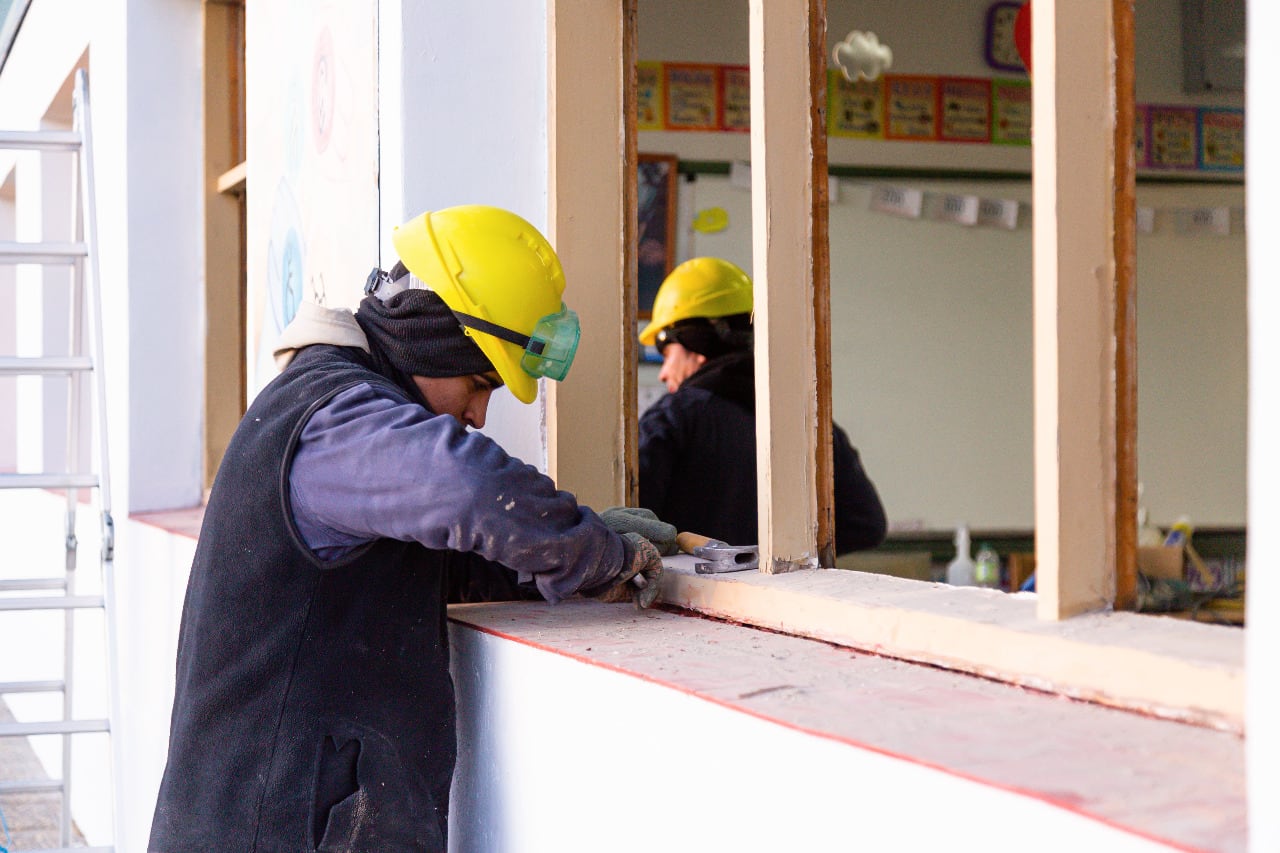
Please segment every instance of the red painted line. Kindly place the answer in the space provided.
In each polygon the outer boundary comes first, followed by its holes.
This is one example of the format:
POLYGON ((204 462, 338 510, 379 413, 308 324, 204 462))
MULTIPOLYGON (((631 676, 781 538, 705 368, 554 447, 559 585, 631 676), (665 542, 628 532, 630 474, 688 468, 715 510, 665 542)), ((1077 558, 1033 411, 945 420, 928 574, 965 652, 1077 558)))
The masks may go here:
POLYGON ((1040 802, 1145 840, 1165 845, 1187 853, 1213 853, 1205 848, 1192 847, 1140 830, 1119 823, 1112 819, 1090 813, 1037 792, 985 779, 941 765, 854 740, 847 737, 811 728, 733 704, 725 700, 703 694, 691 689, 558 648, 450 616, 448 621, 489 635, 638 679, 662 687, 682 693, 706 702, 811 736, 836 742, 872 753, 919 766, 990 788, 1001 790, 1040 802))

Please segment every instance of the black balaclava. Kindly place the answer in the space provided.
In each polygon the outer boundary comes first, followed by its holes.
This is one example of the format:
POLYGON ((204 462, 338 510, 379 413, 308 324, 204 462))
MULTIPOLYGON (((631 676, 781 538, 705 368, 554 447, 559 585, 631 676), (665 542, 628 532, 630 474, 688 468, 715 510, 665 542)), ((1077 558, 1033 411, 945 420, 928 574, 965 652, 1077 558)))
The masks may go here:
POLYGON ((412 376, 443 378, 489 373, 495 368, 473 339, 467 335, 447 304, 434 292, 412 288, 394 295, 384 303, 375 295, 367 295, 361 302, 354 316, 365 334, 373 357, 379 369, 419 399, 420 395, 412 376))
POLYGON ((670 342, 680 343, 685 349, 712 359, 734 352, 751 349, 753 337, 750 312, 714 318, 694 318, 678 321, 660 332, 658 336, 658 346, 660 351, 670 342))

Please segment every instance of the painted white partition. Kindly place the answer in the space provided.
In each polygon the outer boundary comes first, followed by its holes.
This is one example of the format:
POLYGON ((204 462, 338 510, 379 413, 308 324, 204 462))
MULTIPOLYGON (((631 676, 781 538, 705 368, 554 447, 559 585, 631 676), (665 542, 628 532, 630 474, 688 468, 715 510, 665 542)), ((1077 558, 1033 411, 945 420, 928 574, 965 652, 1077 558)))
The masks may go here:
MULTIPOLYGON (((464 203, 490 204, 511 209, 547 233, 547 143, 546 4, 541 1, 516 3, 461 3, 454 0, 380 0, 381 231, 383 264, 393 263, 390 229, 423 211, 464 203)), ((526 407, 505 391, 492 396, 485 432, 510 453, 546 471, 543 398, 526 407)), ((574 288, 589 284, 570 281, 565 300, 572 305, 574 288)))
MULTIPOLYGON (((201 10, 200 0, 137 0, 108 4, 79 0, 48 0, 31 4, 0 79, 0 125, 8 129, 36 129, 52 110, 68 115, 67 82, 92 45, 90 76, 107 354, 113 436, 112 460, 119 473, 116 497, 120 505, 137 510, 195 505, 201 494, 202 260, 202 164, 195 156, 202 144, 200 111, 181 108, 200 101, 201 71, 189 58, 200 54, 201 10)), ((37 233, 18 201, 18 232, 37 233)))
POLYGON ((1037 851, 1156 851, 1170 848, 1015 793, 772 722, 639 678, 452 623, 450 629, 459 721, 459 758, 451 799, 450 850, 459 853, 523 853, 527 851, 733 851, 942 850, 1026 851, 1031 838, 1037 851))
MULTIPOLYGON (((108 795, 113 757, 106 735, 77 735, 73 742, 72 807, 74 820, 91 844, 115 843, 121 852, 144 852, 167 748, 179 620, 195 540, 122 518, 117 520, 116 615, 121 716, 115 722, 116 825, 113 836, 113 801, 108 795)), ((63 570, 63 498, 51 493, 25 494, 5 491, 0 494, 0 530, 5 542, 5 557, 0 562, 0 579, 54 576, 63 570)), ((41 680, 61 678, 63 621, 58 612, 6 613, 0 621, 0 650, 22 649, 22 654, 0 654, 0 681, 41 680)), ((100 611, 87 611, 75 617, 75 684, 73 714, 80 719, 103 718, 108 714, 106 637, 100 611)), ((102 591, 97 556, 100 545, 97 507, 84 506, 77 514, 77 535, 80 544, 75 593, 89 595, 102 591)), ((60 698, 53 694, 15 694, 5 698, 16 719, 28 721, 56 719, 61 715, 60 698)), ((30 738, 31 745, 49 777, 60 777, 60 737, 30 738)))
MULTIPOLYGON (((0 78, 0 128, 34 130, 50 120, 65 124, 70 114, 69 83, 78 65, 88 67, 93 127, 104 318, 112 496, 116 519, 119 610, 131 631, 121 643, 118 674, 127 715, 115 731, 119 804, 114 829, 105 775, 110 765, 107 738, 95 734, 77 742, 72 779, 74 820, 93 844, 114 841, 120 851, 144 851, 154 802, 155 751, 165 749, 169 701, 150 692, 172 683, 174 628, 191 554, 175 555, 133 537, 128 512, 195 505, 200 501, 203 343, 201 115, 201 68, 202 3, 198 0, 129 0, 120 4, 88 0, 42 0, 31 5, 0 78)), ((29 577, 61 572, 64 502, 56 496, 6 492, 4 573, 29 577)), ((83 718, 105 714, 105 673, 100 614, 77 617, 75 710, 83 718)), ((53 679, 59 670, 61 619, 39 614, 16 624, 20 639, 0 646, 25 650, 22 656, 2 655, 3 661, 53 679)), ((80 548, 78 591, 92 592, 97 583, 98 518, 94 507, 78 513, 80 548)), ((18 319, 17 341, 47 320, 51 327, 32 348, 57 342, 51 326, 65 315, 65 295, 18 319)), ((20 191, 12 209, 14 233, 22 239, 38 239, 46 227, 38 203, 25 205, 20 191)), ((20 406, 18 432, 36 430, 36 446, 60 447, 65 440, 60 416, 45 428, 37 422, 37 410, 20 406)), ((14 713, 26 721, 58 716, 49 696, 32 696, 27 704, 15 699, 14 713)), ((51 775, 59 775, 56 738, 35 744, 51 775)), ((66 222, 67 198, 45 206, 49 227, 66 222)), ((69 188, 51 175, 45 185, 50 199, 69 188)), ((0 157, 0 177, 8 172, 13 160, 0 157)), ((44 300, 36 286, 23 299, 44 300)))

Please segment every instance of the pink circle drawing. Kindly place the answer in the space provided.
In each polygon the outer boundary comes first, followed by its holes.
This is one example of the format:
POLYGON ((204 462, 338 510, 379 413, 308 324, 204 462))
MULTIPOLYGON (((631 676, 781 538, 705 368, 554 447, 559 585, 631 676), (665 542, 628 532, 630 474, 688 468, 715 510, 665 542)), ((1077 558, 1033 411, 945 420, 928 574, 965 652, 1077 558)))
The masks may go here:
POLYGON ((335 92, 335 61, 332 34, 326 26, 320 33, 317 40, 313 63, 312 86, 312 128, 317 152, 324 153, 332 135, 335 92))

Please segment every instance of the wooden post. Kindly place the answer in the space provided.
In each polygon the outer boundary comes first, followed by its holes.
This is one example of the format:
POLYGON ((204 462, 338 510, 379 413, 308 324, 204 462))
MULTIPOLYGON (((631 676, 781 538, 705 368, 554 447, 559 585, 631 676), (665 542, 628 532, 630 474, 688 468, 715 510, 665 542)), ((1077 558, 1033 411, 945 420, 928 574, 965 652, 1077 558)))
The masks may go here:
POLYGON ((834 494, 831 331, 829 227, 829 173, 826 128, 827 65, 828 61, 826 17, 827 0, 814 0, 809 4, 810 50, 810 133, 812 148, 811 166, 813 191, 811 200, 812 220, 811 241, 812 255, 815 351, 817 382, 815 469, 817 515, 817 546, 819 565, 826 568, 835 568, 834 513, 834 494))
POLYGON ((246 408, 246 255, 244 86, 243 82, 244 14, 243 4, 206 2, 204 55, 205 193, 205 301, 207 317, 205 395, 204 488, 209 489, 228 443, 246 408))
POLYGON ((815 241, 827 239, 814 222, 816 184, 826 185, 825 150, 815 152, 815 121, 820 121, 820 106, 816 106, 812 45, 825 43, 823 32, 814 33, 814 20, 823 16, 824 0, 750 0, 751 138, 757 435, 757 468, 761 570, 770 574, 818 565, 818 379, 815 351, 815 241))
POLYGON ((1038 616, 1050 620, 1111 606, 1114 599, 1117 525, 1116 377, 1115 148, 1115 84, 1113 0, 1033 0, 1033 172, 1035 472, 1038 616))
POLYGON ((1116 303, 1115 321, 1116 431, 1116 565, 1115 608, 1129 610, 1136 606, 1137 564, 1137 466, 1136 443, 1137 422, 1136 347, 1136 216, 1134 124, 1135 120, 1134 64, 1135 60, 1133 0, 1113 0, 1113 24, 1115 36, 1115 147, 1114 204, 1115 230, 1114 240, 1116 303))
POLYGON ((574 492, 583 503, 597 508, 634 502, 636 459, 636 276, 633 245, 635 241, 635 0, 604 4, 589 0, 552 0, 548 4, 548 205, 549 236, 563 264, 567 282, 566 301, 582 318, 582 337, 573 367, 565 382, 546 382, 548 472, 560 487, 574 492))

